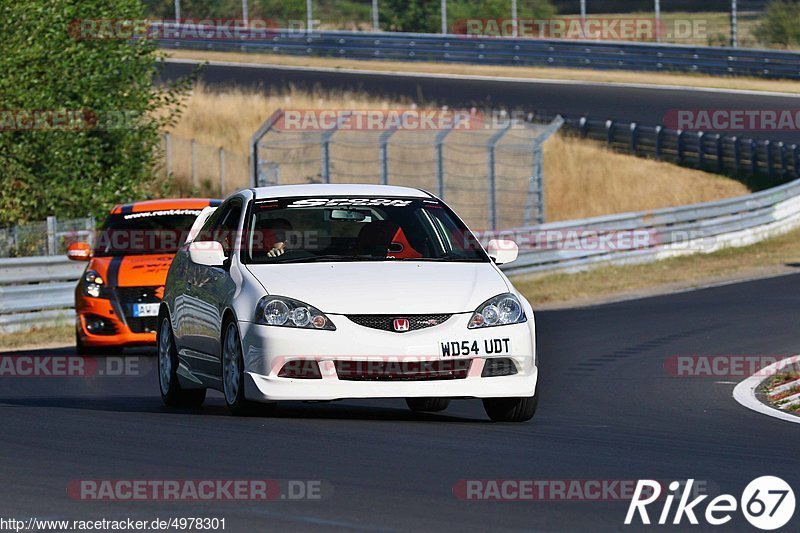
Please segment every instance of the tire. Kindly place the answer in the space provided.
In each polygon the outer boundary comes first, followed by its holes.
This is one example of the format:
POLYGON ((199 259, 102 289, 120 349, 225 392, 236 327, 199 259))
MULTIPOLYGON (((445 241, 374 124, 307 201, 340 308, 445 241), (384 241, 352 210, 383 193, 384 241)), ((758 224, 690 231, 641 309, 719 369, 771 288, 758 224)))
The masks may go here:
MULTIPOLYGON (((238 328, 235 320, 230 320, 225 323, 223 331, 221 352, 223 394, 229 410, 234 416, 248 416, 256 413, 258 404, 247 400, 245 396, 244 365, 242 348, 238 328)), ((274 407, 274 403, 269 405, 274 407)))
POLYGON ((196 408, 202 405, 206 396, 206 389, 182 389, 177 376, 178 357, 170 322, 168 316, 162 316, 161 323, 157 336, 157 349, 159 386, 163 403, 169 407, 179 406, 196 408))
POLYGON ((450 400, 447 398, 426 398, 407 398, 406 402, 410 410, 417 412, 439 412, 445 410, 449 406, 450 400))
POLYGON ((530 420, 535 414, 538 402, 538 394, 531 397, 515 398, 495 398, 483 399, 484 409, 491 420, 497 422, 524 422, 530 420))

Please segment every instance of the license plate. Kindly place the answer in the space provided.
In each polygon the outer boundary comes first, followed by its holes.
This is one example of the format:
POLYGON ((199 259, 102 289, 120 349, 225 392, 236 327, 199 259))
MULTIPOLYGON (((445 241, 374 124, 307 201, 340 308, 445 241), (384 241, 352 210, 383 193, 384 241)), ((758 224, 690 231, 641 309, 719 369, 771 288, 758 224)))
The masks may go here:
POLYGON ((490 355, 507 355, 511 353, 511 346, 509 338, 493 338, 491 339, 452 341, 442 341, 439 348, 441 357, 468 357, 490 355))
POLYGON ((133 317, 150 317, 158 315, 159 307, 159 303, 147 303, 143 304, 133 304, 133 317))

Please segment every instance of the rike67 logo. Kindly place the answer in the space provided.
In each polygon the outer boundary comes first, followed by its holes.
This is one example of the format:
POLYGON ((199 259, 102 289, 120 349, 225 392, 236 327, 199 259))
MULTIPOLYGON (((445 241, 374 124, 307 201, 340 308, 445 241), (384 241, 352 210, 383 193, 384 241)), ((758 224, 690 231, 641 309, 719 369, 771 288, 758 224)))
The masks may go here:
POLYGON ((671 524, 678 525, 685 519, 692 525, 699 525, 698 514, 709 525, 718 526, 730 522, 739 508, 749 524, 761 530, 774 530, 782 527, 790 521, 795 511, 795 496, 791 487, 783 479, 772 476, 762 476, 750 482, 744 490, 739 501, 731 494, 719 494, 705 503, 705 510, 701 513, 702 505, 709 495, 699 495, 690 500, 695 479, 690 479, 685 483, 674 481, 669 484, 667 494, 662 496, 662 484, 654 480, 639 480, 625 518, 626 525, 639 522, 648 525, 652 523, 648 510, 656 512, 661 505, 660 513, 652 518, 659 525, 671 524), (673 504, 677 498, 678 502, 673 512, 673 504))

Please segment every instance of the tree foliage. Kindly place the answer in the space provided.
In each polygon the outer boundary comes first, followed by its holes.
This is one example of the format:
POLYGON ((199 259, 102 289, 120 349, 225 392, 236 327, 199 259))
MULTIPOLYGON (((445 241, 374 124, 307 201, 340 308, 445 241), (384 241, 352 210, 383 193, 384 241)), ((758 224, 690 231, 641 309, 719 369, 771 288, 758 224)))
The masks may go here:
POLYGON ((139 0, 49 0, 45 2, 20 2, 0 0, 0 102, 0 173, 0 226, 31 220, 40 220, 51 214, 67 217, 99 216, 113 204, 142 198, 152 191, 161 130, 179 110, 180 97, 185 85, 154 88, 153 78, 158 68, 158 52, 154 43, 146 40, 112 39, 103 40, 81 39, 69 31, 73 21, 87 19, 140 19, 144 16, 139 0), (23 125, 13 119, 34 112, 42 114, 65 112, 71 114, 81 111, 100 121, 73 129, 23 125))
POLYGON ((764 44, 769 45, 787 47, 800 45, 800 2, 793 0, 778 0, 770 3, 763 17, 756 26, 753 33, 758 40, 764 44))

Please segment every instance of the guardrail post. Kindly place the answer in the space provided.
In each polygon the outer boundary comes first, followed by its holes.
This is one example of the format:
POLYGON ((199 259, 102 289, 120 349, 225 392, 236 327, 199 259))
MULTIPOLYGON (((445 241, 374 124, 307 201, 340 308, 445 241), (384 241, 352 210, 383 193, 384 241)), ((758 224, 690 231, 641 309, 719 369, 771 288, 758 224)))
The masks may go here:
POLYGON ((637 155, 638 135, 638 124, 634 122, 630 124, 631 140, 631 150, 633 155, 637 155))
POLYGON ((56 240, 57 222, 55 216, 48 216, 46 220, 47 238, 47 255, 52 256, 57 255, 57 245, 56 240))
POLYGON ((718 173, 723 173, 725 168, 724 157, 724 148, 721 134, 716 134, 716 147, 717 169, 718 173))
POLYGON ((767 173, 770 178, 774 178, 774 156, 771 142, 769 140, 765 140, 764 143, 767 169, 767 173))
POLYGON ((677 130, 677 164, 683 164, 684 154, 684 130, 677 130))
POLYGON ((661 159, 662 155, 663 131, 663 126, 659 125, 655 127, 655 155, 657 159, 661 159))
POLYGON ((488 158, 488 178, 489 200, 489 225, 491 230, 497 230, 497 224, 496 186, 495 159, 495 149, 496 145, 505 134, 512 126, 513 120, 509 119, 504 127, 500 131, 496 133, 489 139, 487 144, 488 158))
POLYGON ((329 136, 323 135, 321 142, 321 149, 322 153, 321 162, 321 178, 323 183, 331 183, 330 172, 330 165, 329 140, 329 136))
POLYGON ((588 133, 589 123, 587 117, 584 116, 579 119, 579 137, 582 138, 586 138, 588 133))
POLYGON ((734 170, 736 173, 740 172, 741 162, 741 151, 740 140, 737 136, 733 136, 731 140, 733 144, 734 156, 734 170))
POLYGON ((787 152, 785 144, 781 141, 778 142, 780 162, 781 172, 781 177, 785 180, 788 174, 788 169, 787 152))
POLYGON ((751 170, 751 174, 754 176, 758 174, 759 172, 758 156, 757 141, 750 139, 750 148, 751 170))
POLYGON ((697 133, 697 147, 698 167, 703 168, 705 161, 705 139, 704 141, 705 134, 702 130, 697 133))
POLYGON ((614 121, 612 120, 606 120, 605 126, 606 128, 606 138, 607 144, 608 146, 612 146, 613 142, 613 131, 614 121))
POLYGON ((795 177, 800 178, 800 150, 797 144, 792 144, 793 162, 793 168, 795 177))

